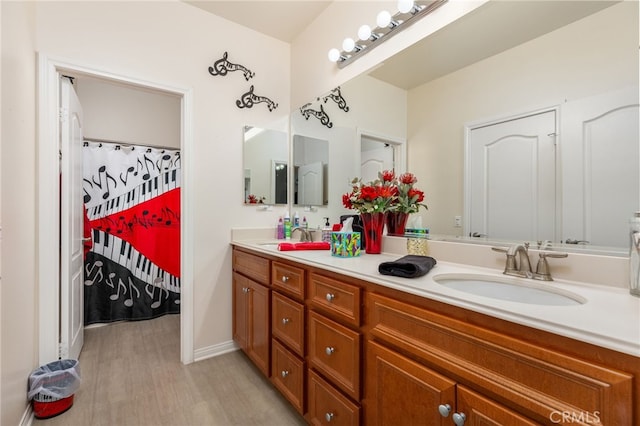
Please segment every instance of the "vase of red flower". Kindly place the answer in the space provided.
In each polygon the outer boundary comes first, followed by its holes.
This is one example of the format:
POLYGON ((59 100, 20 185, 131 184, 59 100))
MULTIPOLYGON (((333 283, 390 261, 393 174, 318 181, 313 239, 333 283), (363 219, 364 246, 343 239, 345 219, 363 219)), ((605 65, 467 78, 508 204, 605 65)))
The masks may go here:
POLYGON ((424 192, 414 187, 417 180, 416 176, 407 172, 393 179, 392 185, 395 193, 395 197, 389 207, 386 220, 387 230, 387 235, 404 235, 406 224, 410 214, 418 212, 420 207, 427 209, 426 204, 423 204, 424 198, 424 192))
POLYGON ((343 205, 347 208, 359 211, 363 224, 365 253, 372 254, 377 254, 381 253, 382 247, 382 238, 385 222, 386 213, 395 197, 395 191, 392 183, 395 177, 392 171, 386 171, 379 174, 379 178, 374 181, 364 184, 359 178, 355 178, 352 182, 352 191, 343 195, 343 205))

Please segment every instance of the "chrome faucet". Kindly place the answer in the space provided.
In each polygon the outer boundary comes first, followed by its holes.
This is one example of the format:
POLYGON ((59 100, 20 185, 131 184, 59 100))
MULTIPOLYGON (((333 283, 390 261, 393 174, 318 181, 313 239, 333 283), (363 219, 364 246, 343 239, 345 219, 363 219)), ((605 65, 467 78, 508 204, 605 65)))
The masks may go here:
POLYGON ((499 247, 492 247, 492 250, 505 253, 507 258, 503 274, 545 281, 553 281, 548 263, 546 258, 564 258, 568 256, 568 253, 543 251, 539 252, 539 257, 535 272, 532 271, 528 250, 530 244, 526 242, 523 244, 515 244, 506 249, 499 247))
POLYGON ((301 233, 299 242, 309 242, 313 241, 313 239, 311 233, 308 229, 301 227, 295 227, 291 230, 291 234, 292 238, 294 233, 298 229, 301 233))

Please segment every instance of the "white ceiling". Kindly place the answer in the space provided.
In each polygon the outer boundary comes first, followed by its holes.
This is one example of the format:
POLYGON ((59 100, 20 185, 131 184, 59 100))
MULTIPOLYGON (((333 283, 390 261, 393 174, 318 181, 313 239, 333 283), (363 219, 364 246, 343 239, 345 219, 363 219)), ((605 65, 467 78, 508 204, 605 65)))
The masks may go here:
POLYGON ((292 42, 298 34, 302 32, 332 1, 305 0, 287 1, 246 1, 242 0, 230 1, 219 1, 215 0, 203 1, 194 1, 182 0, 187 3, 231 21, 288 43, 292 42))
MULTIPOLYGON (((401 88, 410 89, 535 38, 615 4, 619 0, 576 0, 564 1, 524 0, 498 1, 488 2, 457 21, 385 61, 384 65, 375 69, 370 75, 401 88)), ((249 28, 289 43, 313 21, 332 1, 301 0, 275 1, 246 1, 242 0, 230 1, 182 1, 249 28)))

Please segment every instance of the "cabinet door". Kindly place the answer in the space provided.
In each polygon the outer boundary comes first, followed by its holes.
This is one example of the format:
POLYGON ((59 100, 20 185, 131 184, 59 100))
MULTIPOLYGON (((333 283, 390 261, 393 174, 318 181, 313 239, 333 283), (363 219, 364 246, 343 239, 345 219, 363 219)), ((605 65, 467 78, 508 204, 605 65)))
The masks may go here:
MULTIPOLYGON (((508 425, 531 426, 540 425, 540 423, 534 422, 499 404, 470 390, 462 385, 457 385, 457 406, 456 412, 451 416, 464 416, 464 426, 493 426, 508 425)), ((557 413, 557 420, 562 420, 562 413, 557 413)), ((553 417, 550 419, 551 423, 562 423, 559 421, 554 421, 553 417)))
POLYGON ((451 416, 443 417, 438 410, 440 406, 449 407, 452 413, 455 408, 456 383, 448 378, 380 345, 373 342, 367 342, 365 387, 365 424, 370 425, 408 426, 415 425, 452 425, 451 416))
POLYGON ((250 301, 248 314, 249 316, 249 340, 250 348, 248 354, 260 370, 269 378, 270 374, 270 290, 259 284, 249 280, 249 291, 250 301))
POLYGON ((233 339, 245 353, 249 350, 248 337, 248 329, 249 325, 248 320, 249 292, 249 280, 245 277, 235 272, 233 274, 233 314, 232 331, 233 339))

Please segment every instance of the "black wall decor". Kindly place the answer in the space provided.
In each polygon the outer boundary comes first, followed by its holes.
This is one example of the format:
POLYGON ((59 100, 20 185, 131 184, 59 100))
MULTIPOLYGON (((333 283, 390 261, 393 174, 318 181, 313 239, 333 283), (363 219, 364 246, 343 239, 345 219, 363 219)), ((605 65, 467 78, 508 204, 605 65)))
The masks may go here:
MULTIPOLYGON (((331 99, 337 104, 339 108, 348 113, 349 109, 344 98, 341 93, 340 85, 332 90, 330 94, 322 98, 323 101, 326 105, 327 100, 331 99)), ((320 100, 320 98, 317 99, 320 100)))
POLYGON ((315 110, 309 107, 312 104, 305 104, 300 110, 301 113, 307 121, 311 115, 319 119, 322 124, 329 128, 333 128, 333 124, 330 120, 330 118, 324 110, 323 105, 320 105, 320 110, 315 110))
POLYGON ((248 81, 255 76, 255 73, 250 70, 244 66, 239 64, 232 63, 227 60, 228 52, 224 52, 222 58, 214 62, 213 67, 209 67, 208 70, 210 74, 215 76, 218 75, 222 76, 226 76, 228 72, 238 71, 242 71, 244 75, 244 78, 248 81))
POLYGON ((278 107, 278 104, 268 98, 264 96, 259 96, 254 94, 254 87, 252 84, 249 91, 243 94, 240 99, 236 100, 236 104, 238 108, 252 108, 254 104, 261 103, 267 103, 268 111, 272 111, 278 107))

